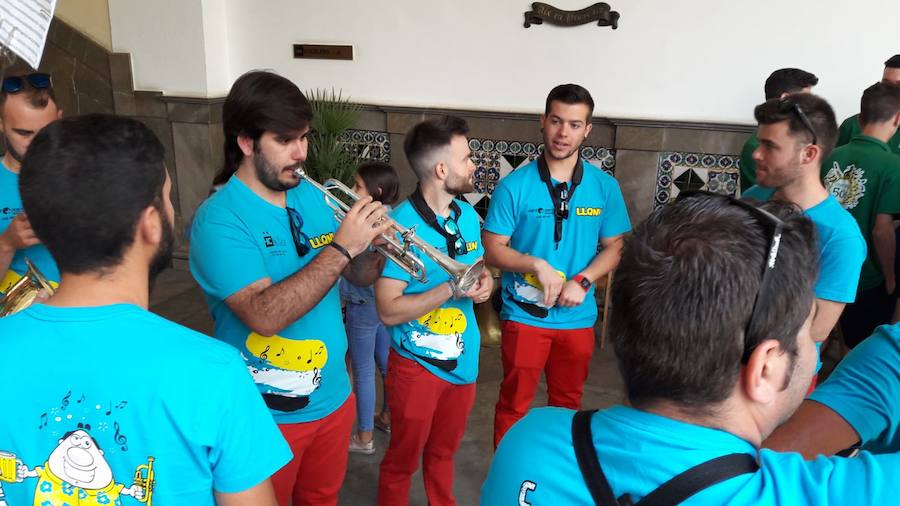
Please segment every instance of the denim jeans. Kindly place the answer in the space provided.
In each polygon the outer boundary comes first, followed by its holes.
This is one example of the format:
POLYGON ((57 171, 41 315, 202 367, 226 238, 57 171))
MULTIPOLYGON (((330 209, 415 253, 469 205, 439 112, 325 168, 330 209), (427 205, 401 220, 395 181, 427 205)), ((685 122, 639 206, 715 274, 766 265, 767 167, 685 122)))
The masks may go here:
MULTIPOLYGON (((374 302, 359 304, 347 301, 346 310, 346 324, 350 356, 354 382, 354 391, 356 395, 358 430, 362 432, 371 432, 374 428, 374 414, 376 398, 375 387, 375 369, 377 365, 383 380, 387 372, 387 358, 390 345, 390 336, 385 327, 378 318, 374 302)), ((387 396, 385 390, 383 405, 387 411, 387 396)))

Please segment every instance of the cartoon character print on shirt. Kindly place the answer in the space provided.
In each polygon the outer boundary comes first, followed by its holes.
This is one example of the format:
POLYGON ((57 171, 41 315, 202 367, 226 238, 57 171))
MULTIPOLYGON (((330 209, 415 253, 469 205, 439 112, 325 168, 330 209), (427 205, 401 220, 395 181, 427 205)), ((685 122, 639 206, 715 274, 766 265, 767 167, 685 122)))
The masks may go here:
POLYGON ((245 345, 254 358, 248 359, 244 357, 253 378, 259 387, 268 406, 273 409, 287 412, 305 408, 309 403, 309 396, 320 387, 322 379, 322 371, 328 359, 328 351, 324 342, 316 339, 302 340, 289 339, 276 335, 269 337, 253 332, 248 336, 245 345))
MULTIPOLYGON (((11 482, 22 482, 30 478, 37 478, 34 495, 33 506, 48 506, 77 505, 84 506, 107 505, 123 505, 121 496, 130 496, 136 501, 149 504, 154 483, 151 479, 141 480, 141 469, 148 466, 140 466, 136 472, 136 479, 141 481, 126 488, 123 483, 117 483, 110 466, 101 447, 89 432, 92 427, 88 424, 79 423, 76 429, 65 433, 42 465, 38 465, 31 469, 10 453, 2 451, 7 461, 12 460, 16 465, 15 478, 10 480, 5 471, 1 479, 11 482)), ((150 472, 147 476, 152 477, 152 467, 150 472)))
MULTIPOLYGON (((512 273, 513 277, 513 283, 507 286, 507 297, 529 314, 535 317, 542 318, 546 318, 549 313, 549 307, 543 303, 544 294, 542 285, 534 273, 512 273)), ((556 271, 564 283, 566 280, 566 275, 561 271, 556 271)))
POLYGON ((865 173, 863 169, 859 168, 852 164, 848 165, 846 169, 842 170, 838 162, 834 162, 832 166, 826 174, 823 181, 826 188, 841 204, 846 210, 854 209, 865 194, 867 179, 863 177, 865 173))
POLYGON ((408 323, 407 322, 402 342, 403 348, 424 361, 448 372, 456 369, 459 356, 464 352, 464 344, 463 335, 467 327, 467 320, 461 309, 440 307, 408 323))

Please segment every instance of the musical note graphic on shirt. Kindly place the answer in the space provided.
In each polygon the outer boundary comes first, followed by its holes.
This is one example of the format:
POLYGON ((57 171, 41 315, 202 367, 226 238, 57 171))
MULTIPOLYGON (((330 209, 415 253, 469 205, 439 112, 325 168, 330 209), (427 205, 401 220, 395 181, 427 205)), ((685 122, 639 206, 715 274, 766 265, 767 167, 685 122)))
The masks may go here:
POLYGON ((47 426, 48 422, 48 414, 43 412, 40 416, 40 424, 37 429, 42 429, 47 426))
POLYGON ((128 402, 123 400, 124 401, 120 401, 115 407, 117 409, 123 409, 127 406, 128 402))
POLYGON ((270 349, 270 345, 267 345, 259 357, 263 360, 267 360, 268 358, 268 352, 270 349))
POLYGON ((317 356, 321 356, 325 349, 324 345, 321 345, 318 350, 315 354, 317 356))
POLYGON ((69 404, 69 400, 71 396, 71 391, 70 389, 64 397, 63 397, 60 408, 60 411, 64 411, 67 408, 69 404))
POLYGON ((76 401, 76 403, 81 404, 85 399, 85 394, 81 394, 83 395, 76 401))
POLYGON ((279 357, 283 355, 284 353, 284 348, 282 347, 279 353, 276 354, 276 357, 279 357))
POLYGON ((114 422, 114 426, 115 430, 114 439, 115 443, 118 444, 123 452, 128 450, 127 443, 127 437, 123 434, 121 434, 120 429, 118 422, 114 422))

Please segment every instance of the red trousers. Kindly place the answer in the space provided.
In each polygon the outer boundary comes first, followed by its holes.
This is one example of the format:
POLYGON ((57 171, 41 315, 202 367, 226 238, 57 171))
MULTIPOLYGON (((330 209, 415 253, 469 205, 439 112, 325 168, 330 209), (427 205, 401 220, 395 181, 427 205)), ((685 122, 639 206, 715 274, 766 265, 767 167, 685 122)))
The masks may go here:
POLYGON ((388 361, 388 373, 385 380, 391 417, 391 430, 390 443, 380 467, 378 505, 408 505, 412 476, 418 468, 420 459, 423 463, 423 478, 429 506, 455 505, 453 486, 454 456, 459 447, 465 431, 466 419, 474 403, 476 384, 456 385, 439 378, 414 361, 405 358, 391 350, 388 361))
POLYGON ((494 428, 494 444, 495 448, 509 428, 526 414, 532 402, 542 371, 546 372, 549 405, 580 410, 584 383, 588 375, 589 364, 594 350, 594 328, 563 330, 540 328, 506 320, 501 323, 501 351, 504 376, 500 388, 499 398, 496 406, 494 428))
POLYGON ((280 506, 337 505, 338 496, 347 468, 349 442, 355 415, 355 400, 352 393, 345 403, 333 413, 322 419, 311 422, 291 424, 280 424, 279 428, 293 452, 293 459, 272 476, 272 483, 280 506))

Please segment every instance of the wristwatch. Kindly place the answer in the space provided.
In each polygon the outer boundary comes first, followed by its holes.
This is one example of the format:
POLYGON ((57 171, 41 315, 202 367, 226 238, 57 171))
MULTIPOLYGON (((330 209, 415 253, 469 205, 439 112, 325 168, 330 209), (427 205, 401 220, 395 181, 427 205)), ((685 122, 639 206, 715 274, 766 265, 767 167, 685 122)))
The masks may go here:
POLYGON ((578 274, 571 279, 577 282, 586 292, 591 288, 592 284, 584 275, 578 274))

